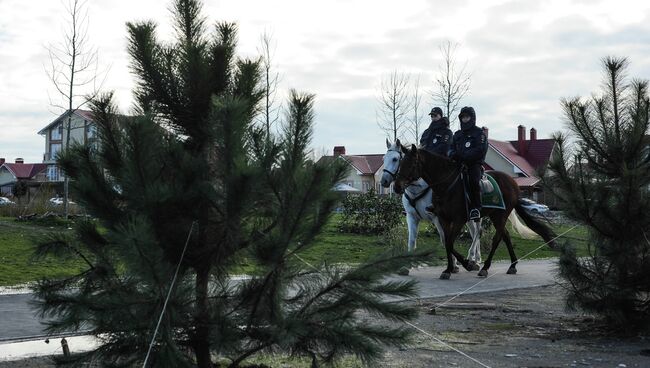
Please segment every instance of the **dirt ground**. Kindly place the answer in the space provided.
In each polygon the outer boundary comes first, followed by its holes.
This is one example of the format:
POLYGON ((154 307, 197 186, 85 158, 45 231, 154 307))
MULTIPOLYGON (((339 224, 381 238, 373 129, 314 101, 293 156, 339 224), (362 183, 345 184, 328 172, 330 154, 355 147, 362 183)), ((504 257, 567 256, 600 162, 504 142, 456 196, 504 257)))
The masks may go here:
MULTIPOLYGON (((406 348, 389 350, 381 367, 480 367, 484 366, 495 367, 618 367, 650 367, 650 334, 630 336, 620 333, 607 332, 599 323, 589 316, 565 311, 562 298, 562 290, 555 286, 549 286, 481 294, 465 295, 452 301, 449 308, 438 308, 435 314, 428 314, 429 309, 449 298, 433 299, 416 303, 422 312, 415 325, 432 335, 480 362, 475 362, 424 334, 419 332, 413 344, 406 348)), ((46 358, 10 362, 0 362, 0 368, 53 368, 46 358)), ((289 364, 282 364, 280 368, 289 368, 289 364)))
MULTIPOLYGON (((650 367, 650 334, 630 336, 622 331, 615 333, 608 331, 594 318, 578 313, 567 312, 564 307, 561 290, 557 285, 492 293, 465 295, 453 300, 450 309, 438 308, 433 315, 427 313, 431 308, 449 298, 434 299, 419 303, 422 312, 416 324, 420 328, 487 366, 498 367, 650 367)), ((385 367, 482 367, 478 364, 420 332, 414 345, 408 348, 388 351, 385 367)))

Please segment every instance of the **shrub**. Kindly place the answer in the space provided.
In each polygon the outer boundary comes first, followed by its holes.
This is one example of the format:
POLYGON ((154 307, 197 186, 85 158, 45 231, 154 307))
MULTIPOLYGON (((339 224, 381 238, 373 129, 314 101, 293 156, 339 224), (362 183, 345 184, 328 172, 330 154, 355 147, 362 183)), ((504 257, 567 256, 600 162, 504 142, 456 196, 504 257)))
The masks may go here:
POLYGON ((340 231, 352 233, 373 234, 380 234, 392 229, 399 224, 402 217, 402 206, 397 196, 393 197, 377 195, 375 191, 371 189, 366 193, 348 195, 343 204, 343 215, 338 225, 340 231))

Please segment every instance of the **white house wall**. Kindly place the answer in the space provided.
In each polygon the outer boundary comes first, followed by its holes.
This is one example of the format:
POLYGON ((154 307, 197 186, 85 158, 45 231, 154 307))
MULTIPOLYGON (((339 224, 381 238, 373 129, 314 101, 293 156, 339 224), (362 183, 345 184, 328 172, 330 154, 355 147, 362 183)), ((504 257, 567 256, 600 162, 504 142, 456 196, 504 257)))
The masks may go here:
POLYGON ((2 167, 1 169, 0 167, 0 186, 12 183, 14 183, 16 180, 14 176, 6 167, 2 167))
POLYGON ((511 176, 516 177, 518 176, 514 169, 515 169, 514 165, 512 164, 498 153, 490 146, 488 149, 485 160, 486 163, 491 166, 494 170, 499 171, 506 173, 511 176))

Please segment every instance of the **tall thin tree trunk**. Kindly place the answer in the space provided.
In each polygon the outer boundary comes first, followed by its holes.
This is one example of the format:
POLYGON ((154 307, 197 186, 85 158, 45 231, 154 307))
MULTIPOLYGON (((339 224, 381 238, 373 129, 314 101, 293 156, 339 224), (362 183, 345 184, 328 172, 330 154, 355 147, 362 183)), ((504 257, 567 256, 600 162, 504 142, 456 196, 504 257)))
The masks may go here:
POLYGON ((208 296, 209 268, 205 267, 203 268, 205 269, 197 270, 195 290, 197 298, 197 313, 195 321, 196 325, 196 331, 193 343, 197 361, 197 368, 212 368, 209 340, 209 329, 208 325, 209 317, 208 306, 209 308, 208 296))

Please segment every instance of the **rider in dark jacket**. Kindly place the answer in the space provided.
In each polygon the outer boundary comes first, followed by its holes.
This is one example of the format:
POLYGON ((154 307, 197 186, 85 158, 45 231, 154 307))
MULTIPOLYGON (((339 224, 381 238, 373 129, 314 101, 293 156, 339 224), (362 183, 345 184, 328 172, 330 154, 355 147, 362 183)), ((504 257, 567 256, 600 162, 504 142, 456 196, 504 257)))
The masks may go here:
POLYGON ((449 128, 449 122, 447 118, 443 116, 442 110, 438 107, 434 107, 429 114, 431 117, 431 124, 423 133, 420 140, 420 145, 427 151, 445 156, 449 155, 448 154, 452 138, 452 132, 449 128))
POLYGON ((470 209, 469 214, 470 220, 478 221, 480 217, 481 202, 480 197, 480 182, 482 165, 484 161, 488 146, 488 141, 482 129, 476 126, 476 115, 473 107, 463 107, 460 112, 459 117, 462 129, 454 133, 449 157, 461 163, 467 168, 466 185, 470 201, 470 209))

